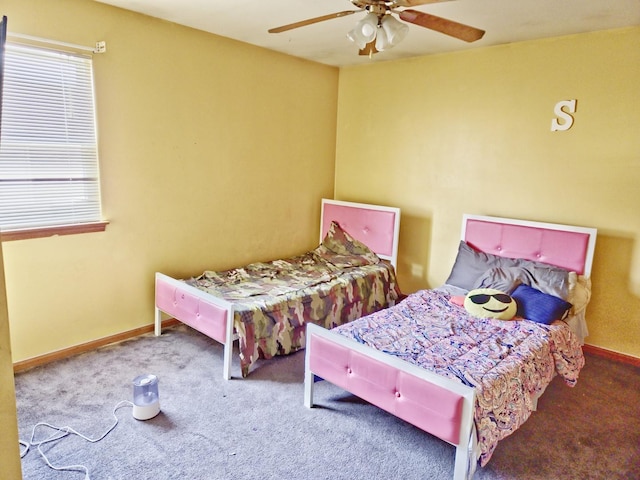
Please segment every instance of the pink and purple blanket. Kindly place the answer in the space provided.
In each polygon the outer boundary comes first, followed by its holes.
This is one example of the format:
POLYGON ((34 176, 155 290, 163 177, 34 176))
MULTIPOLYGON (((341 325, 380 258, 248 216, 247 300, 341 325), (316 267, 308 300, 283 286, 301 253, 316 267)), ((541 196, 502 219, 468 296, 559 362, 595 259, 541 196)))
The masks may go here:
POLYGON ((585 361, 579 341, 567 325, 562 322, 546 325, 526 320, 507 321, 488 318, 477 318, 469 315, 463 307, 452 302, 448 294, 434 290, 423 290, 410 295, 397 305, 335 328, 336 332, 369 346, 441 375, 473 387, 476 391, 475 421, 481 453, 480 464, 485 465, 489 460, 499 441, 515 431, 530 415, 535 408, 537 398, 541 395, 556 373, 561 376, 567 385, 574 386, 585 361))

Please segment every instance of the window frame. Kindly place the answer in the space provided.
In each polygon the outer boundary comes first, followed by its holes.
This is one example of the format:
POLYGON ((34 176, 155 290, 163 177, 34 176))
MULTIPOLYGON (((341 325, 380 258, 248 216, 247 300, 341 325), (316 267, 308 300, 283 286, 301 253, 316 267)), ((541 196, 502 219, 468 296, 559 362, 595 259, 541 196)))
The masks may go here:
MULTIPOLYGON (((60 58, 73 57, 81 57, 84 61, 89 60, 89 78, 91 93, 90 109, 92 120, 93 141, 90 143, 94 148, 95 155, 89 160, 95 169, 95 177, 93 183, 96 192, 93 198, 93 202, 97 203, 97 213, 94 209, 95 218, 81 219, 76 223, 61 224, 53 222, 49 225, 24 225, 8 230, 0 229, 0 241, 6 241, 21 240, 33 238, 38 238, 62 235, 67 235, 105 231, 109 222, 103 219, 103 204, 101 188, 101 176, 98 149, 98 129, 96 115, 95 80, 93 66, 93 56, 52 46, 18 42, 7 42, 5 52, 5 60, 13 47, 31 49, 38 51, 44 50, 60 56, 60 58)), ((6 127, 7 116, 3 120, 3 127, 6 127)), ((6 80, 3 95, 7 95, 6 80)), ((70 195, 74 193, 70 191, 64 193, 70 195)), ((59 176, 64 179, 64 174, 59 176)))
POLYGON ((0 232, 0 241, 4 242, 9 241, 22 240, 36 238, 87 233, 100 232, 105 231, 109 221, 104 221, 89 223, 81 223, 73 225, 69 225, 46 227, 28 229, 12 230, 0 232))

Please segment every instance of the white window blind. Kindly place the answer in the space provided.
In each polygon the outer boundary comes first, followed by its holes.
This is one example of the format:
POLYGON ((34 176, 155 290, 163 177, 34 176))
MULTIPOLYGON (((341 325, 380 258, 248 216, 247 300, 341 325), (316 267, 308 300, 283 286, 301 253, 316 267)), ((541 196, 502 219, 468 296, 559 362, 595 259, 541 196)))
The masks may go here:
POLYGON ((101 221, 101 213, 94 103, 92 60, 88 57, 45 49, 6 44, 1 138, 0 143, 0 231, 8 231, 81 224, 101 221))

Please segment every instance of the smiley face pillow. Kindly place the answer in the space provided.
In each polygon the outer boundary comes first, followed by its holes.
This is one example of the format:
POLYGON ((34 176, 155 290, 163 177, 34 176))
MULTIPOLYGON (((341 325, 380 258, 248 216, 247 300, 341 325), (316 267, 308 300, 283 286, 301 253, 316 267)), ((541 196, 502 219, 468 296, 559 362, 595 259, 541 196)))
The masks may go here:
POLYGON ((517 305, 515 300, 509 295, 499 290, 488 288, 481 288, 469 291, 464 300, 463 306, 471 315, 482 318, 489 317, 504 320, 510 320, 515 317, 517 310, 517 305))

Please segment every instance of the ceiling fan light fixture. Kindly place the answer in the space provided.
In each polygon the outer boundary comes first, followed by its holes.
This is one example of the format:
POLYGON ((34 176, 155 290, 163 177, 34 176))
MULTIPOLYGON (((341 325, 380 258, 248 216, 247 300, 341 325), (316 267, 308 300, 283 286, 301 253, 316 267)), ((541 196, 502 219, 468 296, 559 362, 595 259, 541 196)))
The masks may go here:
POLYGON ((392 15, 385 15, 381 21, 381 28, 378 30, 383 30, 390 47, 394 46, 401 42, 405 38, 409 31, 408 25, 395 19, 392 15))
POLYGON ((375 39, 378 28, 378 18, 375 13, 369 12, 365 17, 356 24, 355 28, 350 31, 346 36, 357 45, 360 49, 364 49, 367 44, 375 39))
POLYGON ((377 30, 375 42, 375 49, 378 51, 383 51, 392 47, 393 46, 390 42, 385 31, 381 26, 377 30))

